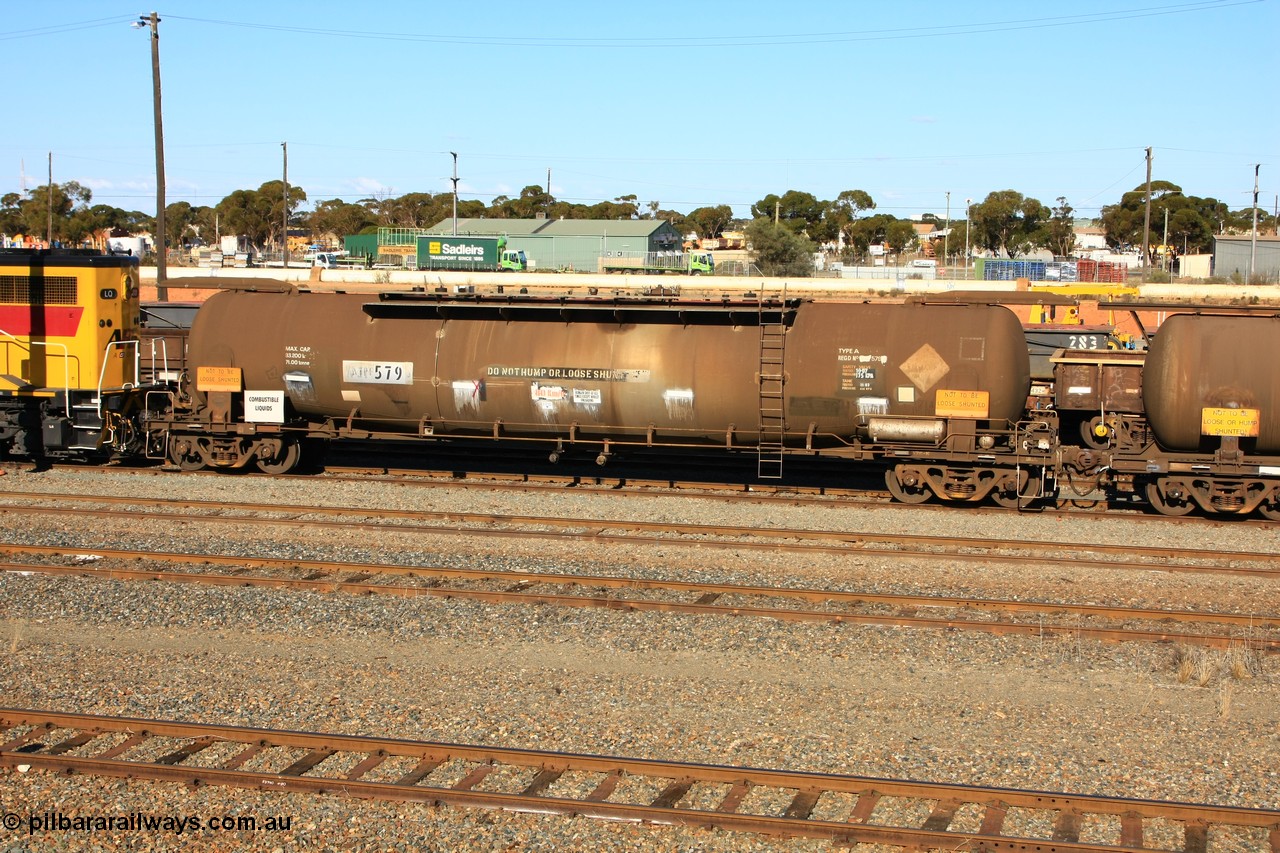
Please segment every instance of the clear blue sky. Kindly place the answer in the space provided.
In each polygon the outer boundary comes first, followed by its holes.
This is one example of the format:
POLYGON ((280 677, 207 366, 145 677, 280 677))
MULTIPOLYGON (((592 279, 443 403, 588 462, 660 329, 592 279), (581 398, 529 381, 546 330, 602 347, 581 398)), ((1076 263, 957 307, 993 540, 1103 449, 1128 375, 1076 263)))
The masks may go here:
MULTIPOLYGON (((1243 209, 1251 200, 1254 163, 1262 163, 1260 206, 1271 211, 1280 187, 1280 129, 1274 56, 1280 0, 1082 0, 1063 2, 716 2, 693 3, 481 2, 270 2, 169 0, 159 12, 168 200, 207 205, 282 176, 282 141, 288 141, 289 179, 315 201, 450 190, 451 151, 457 152, 461 196, 486 200, 551 180, 555 197, 588 204, 630 193, 678 211, 727 202, 740 217, 764 195, 798 189, 829 200, 845 189, 866 189, 882 211, 904 216, 928 212, 963 216, 964 200, 1011 188, 1051 205, 1061 195, 1084 217, 1145 181, 1144 148, 1154 147, 1154 177, 1243 209)), ((52 151, 54 182, 76 181, 92 189, 94 202, 155 213, 150 36, 128 25, 152 8, 110 0, 60 0, 23 6, 0 33, 0 68, 7 83, 5 131, 0 135, 0 194, 44 184, 52 151)))

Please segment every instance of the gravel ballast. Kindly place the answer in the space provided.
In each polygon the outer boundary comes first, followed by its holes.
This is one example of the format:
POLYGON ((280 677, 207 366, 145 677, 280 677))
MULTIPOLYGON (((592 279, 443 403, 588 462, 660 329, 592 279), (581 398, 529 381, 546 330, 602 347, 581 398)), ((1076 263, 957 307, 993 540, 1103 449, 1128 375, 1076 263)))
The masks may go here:
MULTIPOLYGON (((490 605, 467 600, 368 598, 240 588, 214 588, 0 574, 4 706, 530 748, 1270 808, 1280 805, 1280 727, 1275 662, 1256 656, 1240 667, 1225 653, 1129 644, 1109 645, 1067 637, 1041 639, 667 614, 490 605)), ((1274 614, 1280 610, 1280 582, 1272 579, 1076 567, 1056 562, 1029 567, 868 555, 816 554, 796 558, 753 549, 693 548, 683 544, 605 545, 377 529, 376 523, 299 538, 290 527, 66 517, 7 513, 7 541, 91 550, 108 547, 678 578, 1274 614)), ((1005 539, 1094 542, 1276 553, 1275 527, 1138 522, 1117 518, 808 506, 548 491, 462 490, 366 482, 27 470, 7 465, 0 505, 19 502, 6 492, 93 493, 297 505, 466 510, 580 518, 619 518, 855 531, 918 532, 1005 539)), ((0 806, 15 813, 188 812, 195 810, 295 816, 288 833, 241 833, 229 847, 260 850, 826 850, 824 842, 571 819, 80 778, 65 779, 34 772, 0 777, 0 806)), ((23 850, 173 849, 174 837, 0 832, 0 853, 23 850)), ((183 840, 216 849, 228 840, 207 834, 183 840)))

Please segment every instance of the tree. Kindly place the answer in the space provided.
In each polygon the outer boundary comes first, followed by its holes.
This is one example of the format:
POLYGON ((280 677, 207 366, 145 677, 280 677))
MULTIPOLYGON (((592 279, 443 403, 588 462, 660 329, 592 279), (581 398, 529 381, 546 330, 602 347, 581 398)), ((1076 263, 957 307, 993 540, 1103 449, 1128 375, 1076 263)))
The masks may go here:
POLYGON ((379 224, 388 227, 411 228, 426 228, 452 215, 452 193, 443 193, 434 195, 427 192, 415 192, 396 197, 384 197, 362 203, 374 214, 379 224))
POLYGON ((196 209, 187 202, 183 201, 167 205, 165 209, 166 245, 172 247, 181 247, 185 245, 188 232, 196 218, 196 209))
POLYGON ((770 193, 751 207, 752 217, 759 219, 775 219, 797 233, 802 232, 813 234, 826 212, 830 203, 820 201, 810 193, 790 189, 780 197, 770 193))
POLYGON ((862 216, 864 212, 874 209, 876 205, 870 194, 863 190, 846 190, 841 192, 827 210, 825 218, 829 222, 830 240, 843 235, 846 244, 852 243, 852 233, 851 228, 862 216))
POLYGON ((5 194, 2 203, 3 230, 9 233, 21 233, 43 238, 49 227, 49 212, 52 204, 53 241, 78 242, 82 235, 86 219, 82 216, 79 223, 73 227, 71 217, 77 211, 85 211, 92 196, 92 191, 73 180, 62 184, 45 185, 27 191, 25 199, 18 193, 5 194))
POLYGON ((1065 197, 1061 196, 1057 198, 1058 206, 1053 208, 1051 217, 1044 227, 1043 232, 1043 241, 1057 257, 1067 257, 1072 253, 1075 243, 1073 209, 1068 203, 1065 197))
MULTIPOLYGON (((1184 195, 1178 185, 1168 181, 1153 181, 1151 196, 1150 242, 1153 247, 1163 242, 1166 211, 1168 215, 1168 235, 1170 244, 1190 253, 1205 253, 1212 250, 1213 236, 1217 233, 1248 233, 1252 228, 1252 211, 1250 207, 1232 213, 1226 204, 1215 199, 1184 195)), ((1101 219, 1108 245, 1118 250, 1141 246, 1145 214, 1145 183, 1124 194, 1118 204, 1103 206, 1101 219)), ((1260 211, 1259 228, 1263 228, 1270 216, 1260 211)))
POLYGON ((308 219, 308 226, 314 235, 332 235, 338 238, 359 233, 366 227, 376 224, 377 219, 373 212, 364 204, 350 203, 340 199, 318 201, 308 219))
POLYGON ((673 227, 683 234, 694 229, 686 215, 678 211, 659 209, 654 211, 653 218, 660 221, 665 220, 669 222, 673 227))
POLYGON ((807 277, 813 274, 812 256, 815 246, 810 240, 785 225, 775 223, 769 218, 757 218, 746 229, 747 237, 752 246, 756 263, 764 274, 770 276, 788 276, 807 277))
POLYGON ((972 206, 970 214, 973 243, 999 255, 1013 256, 1027 251, 1040 244, 1036 241, 1042 238, 1041 228, 1050 215, 1050 210, 1036 199, 1028 198, 1013 190, 1003 190, 990 193, 985 200, 972 206))
POLYGON ((901 253, 913 246, 916 239, 916 233, 911 221, 901 220, 889 214, 877 214, 856 220, 850 224, 846 230, 846 238, 847 242, 846 255, 850 260, 863 260, 868 253, 871 245, 887 245, 894 253, 901 253))
POLYGON ((550 216, 549 210, 555 203, 555 198, 540 185, 527 185, 515 200, 502 195, 494 199, 489 209, 495 213, 491 214, 500 218, 519 218, 523 219, 534 218, 540 213, 550 216))
POLYGON ((728 204, 695 208, 685 217, 689 227, 697 233, 699 237, 706 238, 718 237, 733 218, 732 209, 728 204))
MULTIPOLYGON (((246 236, 255 246, 264 246, 272 236, 280 241, 280 245, 285 245, 281 232, 285 210, 284 186, 282 180, 273 180, 262 184, 258 190, 237 190, 218 203, 217 209, 221 230, 226 233, 246 236)), ((291 219, 293 210, 306 199, 306 192, 300 187, 290 184, 288 195, 288 209, 291 219)))

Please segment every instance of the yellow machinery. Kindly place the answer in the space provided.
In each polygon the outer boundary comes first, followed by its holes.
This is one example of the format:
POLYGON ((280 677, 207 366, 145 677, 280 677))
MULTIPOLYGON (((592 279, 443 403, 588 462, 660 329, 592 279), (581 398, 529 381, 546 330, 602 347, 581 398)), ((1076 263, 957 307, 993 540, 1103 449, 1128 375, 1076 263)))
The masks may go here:
POLYGON ((135 432, 126 422, 137 405, 139 303, 138 299, 138 258, 71 249, 0 249, 0 452, 21 456, 86 456, 102 450, 123 449, 135 432))

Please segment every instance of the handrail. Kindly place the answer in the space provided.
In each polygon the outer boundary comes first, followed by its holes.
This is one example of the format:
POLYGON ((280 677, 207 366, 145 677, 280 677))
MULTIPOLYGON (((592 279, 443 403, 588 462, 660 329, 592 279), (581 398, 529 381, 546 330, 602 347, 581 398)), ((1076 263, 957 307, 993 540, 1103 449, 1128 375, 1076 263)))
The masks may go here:
POLYGON ((108 363, 111 351, 115 347, 134 347, 134 373, 132 382, 122 381, 122 387, 138 386, 139 382, 139 369, 138 360, 140 356, 140 348, 137 340, 125 340, 121 341, 110 341, 104 350, 98 383, 96 401, 98 418, 102 420, 102 394, 106 364, 108 363))
MULTIPOLYGON (((68 408, 71 404, 69 391, 70 387, 70 358, 69 347, 65 344, 54 342, 37 341, 27 338, 25 342, 29 348, 37 346, 62 348, 62 356, 64 360, 64 403, 68 408)), ((23 339, 0 328, 0 334, 20 346, 24 343, 23 339)))
MULTIPOLYGON (((152 338, 150 341, 150 364, 152 380, 154 383, 156 375, 156 359, 157 343, 160 345, 162 369, 161 375, 168 374, 167 340, 164 338, 152 338)), ((139 351, 139 359, 141 354, 139 351)))

